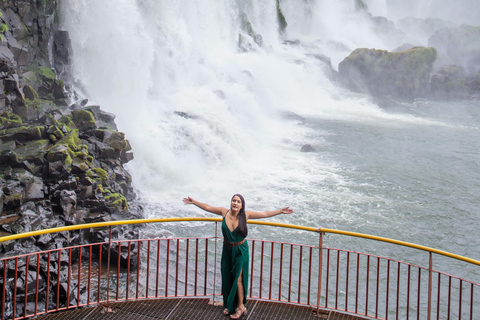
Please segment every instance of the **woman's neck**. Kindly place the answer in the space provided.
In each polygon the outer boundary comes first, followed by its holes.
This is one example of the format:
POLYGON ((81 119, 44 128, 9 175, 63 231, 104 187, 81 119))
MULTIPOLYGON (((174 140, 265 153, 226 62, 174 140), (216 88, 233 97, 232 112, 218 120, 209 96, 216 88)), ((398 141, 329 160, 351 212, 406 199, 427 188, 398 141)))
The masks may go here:
POLYGON ((236 212, 232 210, 230 210, 230 214, 233 219, 238 219, 239 213, 239 211, 236 212))

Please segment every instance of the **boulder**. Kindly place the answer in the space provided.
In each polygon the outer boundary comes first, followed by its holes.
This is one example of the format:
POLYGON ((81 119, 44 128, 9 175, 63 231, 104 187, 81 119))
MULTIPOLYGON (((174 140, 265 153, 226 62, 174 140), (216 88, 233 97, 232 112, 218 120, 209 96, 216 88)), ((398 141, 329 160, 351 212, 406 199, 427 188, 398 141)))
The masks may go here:
POLYGON ((445 65, 458 65, 464 67, 468 73, 472 73, 473 74, 480 71, 480 26, 461 25, 463 26, 444 28, 436 31, 434 35, 429 38, 428 45, 437 49, 438 53, 438 60, 435 65, 437 69, 438 69, 445 65))
POLYGON ((303 152, 312 152, 316 150, 309 144, 306 144, 302 146, 300 151, 303 152))
POLYGON ((461 66, 457 65, 449 65, 441 67, 437 74, 434 74, 431 79, 431 96, 440 99, 462 99, 467 98, 470 94, 468 85, 466 81, 466 73, 465 69, 461 66))
POLYGON ((400 52, 390 52, 382 50, 368 49, 357 49, 353 52, 339 64, 339 78, 341 84, 345 87, 351 90, 372 95, 376 97, 390 97, 400 99, 409 100, 419 97, 425 97, 428 92, 430 76, 437 53, 435 48, 415 47, 408 50, 400 52))

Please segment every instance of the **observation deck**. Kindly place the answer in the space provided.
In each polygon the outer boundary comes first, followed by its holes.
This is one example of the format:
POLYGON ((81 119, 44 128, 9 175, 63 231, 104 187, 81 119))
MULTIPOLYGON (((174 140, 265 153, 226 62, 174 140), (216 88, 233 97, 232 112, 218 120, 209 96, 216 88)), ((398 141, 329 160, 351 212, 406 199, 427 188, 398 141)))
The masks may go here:
MULTIPOLYGON (((75 233, 83 229, 99 228, 110 231, 109 242, 94 243, 0 258, 0 320, 33 318, 52 319, 227 319, 218 305, 221 299, 220 250, 222 239, 218 235, 220 218, 171 218, 116 221, 69 226, 1 237, 0 242, 58 232, 75 233), (206 227, 215 226, 211 237, 160 238, 128 240, 112 239, 111 227, 117 225, 157 223, 163 225, 168 223, 183 224, 192 222, 203 223, 206 227)), ((250 255, 250 269, 247 302, 248 313, 243 319, 434 319, 478 319, 480 314, 480 285, 472 280, 451 275, 434 267, 445 267, 445 259, 473 271, 464 273, 473 278, 479 275, 479 261, 435 249, 396 240, 338 230, 291 225, 254 220, 248 222, 263 228, 279 227, 293 230, 304 243, 300 244, 260 239, 249 239, 250 255), (394 245, 406 259, 408 255, 401 248, 412 250, 425 257, 425 266, 366 253, 343 249, 329 248, 323 244, 327 234, 338 236, 340 240, 354 238, 394 245)))
MULTIPOLYGON (((88 308, 82 308, 74 310, 56 313, 39 317, 40 320, 76 320, 80 319, 99 320, 128 320, 132 319, 139 320, 177 320, 184 319, 207 320, 227 320, 229 317, 224 316, 222 312, 223 308, 219 306, 215 307, 210 304, 208 299, 194 298, 176 298, 172 299, 158 299, 115 303, 88 308)), ((359 320, 366 319, 336 312, 320 310, 318 314, 312 308, 273 302, 269 302, 256 300, 248 302, 248 312, 246 316, 239 317, 240 319, 257 320, 309 320, 359 320)))

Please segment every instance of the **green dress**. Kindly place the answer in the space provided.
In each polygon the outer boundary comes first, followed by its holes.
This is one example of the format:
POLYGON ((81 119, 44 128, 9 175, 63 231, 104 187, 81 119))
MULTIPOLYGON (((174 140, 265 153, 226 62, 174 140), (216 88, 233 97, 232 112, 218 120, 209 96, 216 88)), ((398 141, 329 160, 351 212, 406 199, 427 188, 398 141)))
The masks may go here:
POLYGON ((247 241, 240 245, 232 247, 224 242, 235 243, 242 241, 244 237, 237 233, 238 226, 232 233, 229 229, 224 216, 222 223, 222 232, 224 239, 221 262, 222 285, 223 297, 223 305, 231 313, 236 312, 237 304, 237 280, 243 268, 244 304, 246 301, 248 285, 249 263, 249 249, 247 241))

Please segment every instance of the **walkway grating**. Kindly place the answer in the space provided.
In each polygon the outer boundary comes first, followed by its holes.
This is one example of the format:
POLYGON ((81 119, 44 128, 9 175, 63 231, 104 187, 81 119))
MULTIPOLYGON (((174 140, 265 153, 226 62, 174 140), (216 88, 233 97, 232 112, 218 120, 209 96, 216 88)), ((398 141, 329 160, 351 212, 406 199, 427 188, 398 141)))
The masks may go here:
MULTIPOLYGON (((104 305, 93 307, 80 308, 75 310, 65 311, 43 316, 36 318, 42 320, 94 320, 98 319, 107 320, 174 320, 187 319, 210 320, 225 320, 230 319, 222 314, 223 308, 214 306, 208 303, 209 299, 201 299, 197 298, 185 299, 172 298, 168 299, 142 300, 123 302, 110 303, 108 306, 104 305)), ((240 319, 249 320, 258 320, 262 319, 279 320, 305 320, 309 319, 316 320, 356 320, 367 319, 330 311, 323 311, 318 316, 312 307, 298 306, 275 302, 268 302, 256 300, 249 300, 248 305, 248 314, 240 319)))

